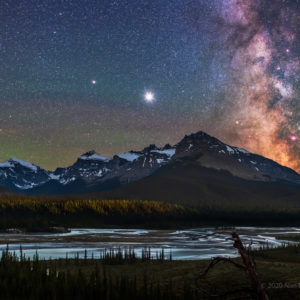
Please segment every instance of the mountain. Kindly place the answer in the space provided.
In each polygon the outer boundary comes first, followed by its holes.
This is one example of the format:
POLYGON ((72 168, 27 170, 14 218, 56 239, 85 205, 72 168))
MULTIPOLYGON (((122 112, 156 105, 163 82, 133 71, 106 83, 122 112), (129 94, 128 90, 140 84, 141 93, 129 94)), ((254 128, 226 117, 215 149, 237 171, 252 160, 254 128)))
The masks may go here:
POLYGON ((51 177, 51 173, 31 163, 21 160, 14 158, 10 159, 0 163, 0 185, 7 187, 14 190, 20 190, 31 189, 35 187, 35 186, 39 186, 49 181, 51 177))
POLYGON ((255 210, 260 207, 259 211, 278 211, 281 207, 288 208, 292 213, 295 208, 299 208, 300 190, 300 185, 289 181, 281 180, 249 180, 232 175, 229 171, 203 167, 198 163, 194 161, 187 161, 183 163, 180 161, 174 161, 162 167, 152 174, 140 180, 122 186, 113 190, 101 192, 99 196, 105 199, 117 199, 140 200, 160 201, 188 206, 205 208, 208 212, 212 209, 216 210, 218 207, 222 207, 223 211, 232 211, 245 208, 255 210))
MULTIPOLYGON (((299 206, 300 192, 300 174, 271 160, 237 147, 227 145, 203 132, 199 132, 185 137, 175 146, 176 152, 168 164, 163 166, 150 175, 140 180, 133 182, 111 191, 102 193, 102 198, 123 199, 134 199, 158 201, 162 201, 195 207, 205 207, 205 211, 209 213, 211 209, 216 210, 221 207, 224 214, 226 210, 235 211, 241 207, 261 211, 276 211, 283 207, 292 211, 299 206)), ((225 216, 219 215, 220 219, 225 216)))
POLYGON ((300 175, 291 169, 283 166, 271 160, 259 155, 251 153, 241 148, 230 146, 213 137, 201 131, 200 132, 186 136, 175 146, 176 150, 173 160, 185 162, 188 161, 192 161, 196 162, 203 167, 219 170, 227 170, 233 175, 242 178, 250 180, 264 181, 285 180, 296 183, 300 183, 300 175))
MULTIPOLYGON (((7 187, 16 191, 33 194, 69 194, 99 192, 117 189, 125 191, 127 187, 135 186, 142 182, 160 177, 163 172, 173 172, 180 176, 185 173, 183 180, 192 182, 194 178, 198 178, 195 184, 199 186, 204 182, 207 175, 213 172, 215 182, 222 178, 233 178, 235 182, 239 180, 258 183, 275 183, 279 181, 286 182, 300 187, 300 175, 291 169, 283 166, 269 159, 237 147, 230 146, 201 131, 194 134, 185 136, 181 141, 173 146, 168 144, 161 148, 151 145, 140 151, 132 151, 118 154, 110 158, 99 155, 94 151, 90 151, 80 156, 72 166, 65 168, 59 168, 52 172, 40 168, 30 163, 15 159, 11 159, 0 164, 0 185, 7 187), (192 176, 188 174, 187 166, 199 170, 192 176)), ((228 182, 229 186, 235 184, 228 182)))
POLYGON ((176 150, 169 145, 159 148, 154 145, 151 145, 140 151, 131 151, 124 153, 117 154, 113 158, 109 158, 101 156, 94 151, 87 152, 78 158, 74 165, 67 168, 58 168, 51 174, 51 178, 47 183, 32 189, 28 193, 46 194, 51 193, 61 194, 72 193, 97 192, 105 190, 110 190, 140 179, 149 175, 162 166, 170 161, 176 150))
POLYGON ((7 161, 0 163, 0 185, 8 187, 16 191, 27 193, 44 193, 48 194, 59 193, 78 193, 88 191, 89 189, 98 190, 102 190, 114 188, 149 175, 155 170, 169 161, 176 151, 169 144, 160 149, 153 144, 140 151, 131 151, 124 153, 117 154, 113 158, 109 158, 99 155, 94 151, 90 151, 80 156, 72 166, 65 168, 58 168, 53 172, 47 171, 38 167, 31 163, 13 158, 7 161))

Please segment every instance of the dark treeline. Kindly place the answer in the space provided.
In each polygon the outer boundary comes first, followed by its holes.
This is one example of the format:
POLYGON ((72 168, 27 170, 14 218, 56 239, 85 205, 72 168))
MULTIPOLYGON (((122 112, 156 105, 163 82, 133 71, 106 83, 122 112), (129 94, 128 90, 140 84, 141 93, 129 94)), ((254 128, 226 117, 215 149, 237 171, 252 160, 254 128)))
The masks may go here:
MULTIPOLYGON (((7 248, 2 254, 0 262, 0 299, 26 299, 30 300, 41 299, 116 299, 181 299, 199 299, 200 292, 192 288, 185 282, 180 289, 172 284, 172 280, 167 280, 163 282, 156 280, 146 272, 141 278, 132 277, 120 274, 112 274, 106 270, 106 264, 131 263, 135 263, 154 260, 146 249, 141 258, 137 259, 133 250, 128 251, 112 250, 104 251, 102 259, 87 258, 85 255, 84 259, 74 258, 68 258, 52 261, 42 261, 36 254, 33 259, 25 258, 21 251, 20 257, 10 253, 7 248), (88 273, 83 271, 87 266, 91 271, 88 273)), ((161 251, 157 257, 160 263, 171 259, 169 256, 167 259, 161 251)))
POLYGON ((30 196, 6 194, 0 196, 0 229, 16 227, 18 228, 23 227, 31 229, 38 227, 60 226, 73 227, 88 227, 86 226, 99 227, 109 225, 121 225, 125 226, 130 225, 152 224, 152 226, 163 227, 171 223, 183 222, 191 217, 195 219, 192 215, 196 215, 196 212, 178 205, 152 201, 124 200, 105 200, 71 197, 41 196, 30 196))
POLYGON ((12 194, 1 194, 0 199, 0 229, 15 228, 22 228, 34 231, 56 226, 73 227, 91 227, 95 228, 113 226, 118 227, 171 228, 201 226, 211 225, 215 226, 248 225, 277 226, 282 225, 295 226, 300 225, 300 207, 287 202, 286 207, 283 203, 254 201, 245 203, 241 198, 239 202, 232 202, 225 199, 221 202, 209 201, 199 201, 198 207, 194 207, 183 204, 172 204, 161 201, 133 200, 108 200, 85 196, 35 196, 12 194))
MULTIPOLYGON (((154 261, 152 260, 163 262, 167 260, 172 262, 172 252, 169 252, 168 256, 165 255, 165 250, 162 248, 160 252, 156 252, 154 256, 150 248, 142 249, 141 256, 137 257, 135 250, 131 248, 127 248, 123 249, 119 248, 117 249, 114 248, 106 250, 100 252, 100 261, 104 264, 114 264, 135 263, 141 261, 143 262, 148 261, 154 261)), ((85 251, 84 259, 87 260, 87 252, 85 251)), ((77 262, 79 260, 77 256, 77 262)), ((93 262, 93 259, 90 261, 93 262)))

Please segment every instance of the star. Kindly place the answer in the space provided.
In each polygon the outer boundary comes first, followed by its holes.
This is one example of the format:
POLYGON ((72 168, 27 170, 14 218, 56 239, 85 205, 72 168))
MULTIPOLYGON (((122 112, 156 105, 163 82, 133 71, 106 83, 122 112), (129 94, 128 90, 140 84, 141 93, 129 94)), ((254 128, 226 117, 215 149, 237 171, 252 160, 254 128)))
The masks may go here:
POLYGON ((96 80, 93 80, 90 82, 94 85, 97 83, 96 80))
POLYGON ((153 102, 154 100, 154 96, 153 92, 147 91, 144 96, 145 101, 149 103, 153 102))
POLYGON ((290 140, 293 141, 297 141, 298 139, 298 137, 294 135, 290 137, 290 140))

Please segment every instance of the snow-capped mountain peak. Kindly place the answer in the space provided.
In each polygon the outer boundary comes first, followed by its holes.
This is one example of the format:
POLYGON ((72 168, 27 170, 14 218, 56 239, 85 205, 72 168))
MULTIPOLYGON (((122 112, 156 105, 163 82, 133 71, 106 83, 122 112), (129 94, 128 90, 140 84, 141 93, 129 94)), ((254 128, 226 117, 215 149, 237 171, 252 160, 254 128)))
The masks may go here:
POLYGON ((35 165, 29 162, 15 158, 10 158, 7 162, 13 165, 18 164, 26 168, 30 169, 35 172, 38 170, 38 167, 35 165))
POLYGON ((27 168, 35 172, 38 170, 38 167, 35 165, 29 162, 25 161, 15 158, 11 158, 6 161, 2 162, 0 162, 0 168, 11 168, 17 165, 19 165, 23 167, 27 168))
POLYGON ((111 160, 112 159, 104 156, 102 156, 100 155, 93 150, 88 152, 87 152, 79 157, 79 159, 86 160, 97 160, 105 162, 107 162, 111 160))
POLYGON ((10 188, 23 190, 25 189, 29 189, 44 183, 49 180, 49 172, 40 168, 37 166, 29 162, 15 158, 11 158, 8 160, 0 163, 0 183, 5 186, 10 188))

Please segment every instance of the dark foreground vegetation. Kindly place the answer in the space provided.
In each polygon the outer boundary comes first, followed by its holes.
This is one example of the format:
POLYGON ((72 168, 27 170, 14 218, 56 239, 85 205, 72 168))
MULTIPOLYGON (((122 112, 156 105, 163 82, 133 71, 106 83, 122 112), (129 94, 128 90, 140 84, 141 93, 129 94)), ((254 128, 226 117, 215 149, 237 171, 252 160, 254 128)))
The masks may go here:
MULTIPOLYGON (((203 274, 210 262, 206 261, 174 261, 160 252, 155 259, 150 257, 148 250, 144 251, 141 258, 137 258, 133 250, 122 252, 118 250, 103 252, 101 259, 87 258, 80 259, 76 257, 49 261, 40 260, 37 255, 33 260, 27 259, 22 253, 20 258, 4 250, 0 263, 0 299, 86 299, 179 299, 256 299, 251 292, 249 279, 243 270, 239 270, 232 265, 225 262, 221 262, 213 268, 204 277, 203 274)), ((252 252, 260 279, 270 299, 300 299, 300 246, 287 246, 276 249, 267 249, 252 252)), ((236 263, 241 263, 241 259, 234 259, 236 263)))
POLYGON ((42 230, 49 231, 49 227, 92 227, 96 228, 103 227, 119 227, 158 228, 170 228, 204 226, 208 225, 215 226, 249 225, 258 226, 262 225, 275 226, 289 226, 300 225, 300 208, 295 205, 293 209, 290 202, 285 204, 274 202, 267 204, 261 201, 244 202, 242 198, 234 202, 225 198, 223 202, 215 201, 206 202, 199 200, 197 206, 159 201, 135 200, 103 200, 94 195, 88 196, 33 196, 14 194, 1 194, 0 199, 0 230, 11 228, 22 228, 31 231, 37 231, 42 230))

